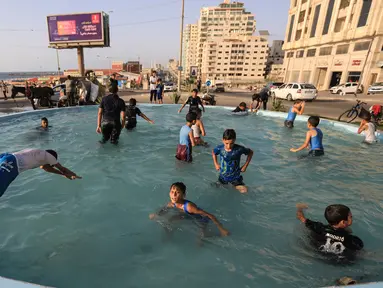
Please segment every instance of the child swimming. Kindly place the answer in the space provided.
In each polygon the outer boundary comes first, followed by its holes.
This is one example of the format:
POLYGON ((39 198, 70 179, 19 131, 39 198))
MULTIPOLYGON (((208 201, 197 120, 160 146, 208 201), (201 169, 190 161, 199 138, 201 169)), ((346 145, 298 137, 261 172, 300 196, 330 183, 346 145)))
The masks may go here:
POLYGON ((306 148, 310 147, 309 157, 310 156, 320 156, 324 155, 324 150, 322 142, 323 138, 323 134, 321 130, 316 126, 318 126, 320 122, 320 118, 317 116, 312 116, 308 118, 307 126, 309 130, 306 134, 306 138, 304 144, 300 147, 296 149, 292 148, 289 150, 292 152, 298 152, 306 148))
POLYGON ((354 258, 356 252, 360 250, 364 247, 363 241, 359 237, 352 235, 349 228, 352 224, 353 221, 351 212, 349 207, 339 204, 331 205, 326 208, 324 215, 328 223, 327 225, 317 222, 312 221, 306 218, 302 210, 309 208, 304 204, 297 204, 297 217, 312 233, 313 243, 316 249, 325 254, 334 255, 340 258, 345 257, 351 260, 354 258))
POLYGON ((225 229, 215 216, 199 208, 197 205, 190 201, 185 199, 186 193, 186 187, 184 183, 180 182, 176 182, 171 185, 169 194, 170 200, 166 206, 157 213, 148 215, 151 220, 152 220, 159 216, 163 215, 170 210, 168 208, 174 208, 186 215, 190 216, 192 219, 196 220, 201 223, 204 224, 204 228, 206 228, 206 224, 211 220, 215 224, 223 237, 229 235, 229 231, 225 229))
POLYGON ((186 162, 192 162, 192 147, 196 145, 195 143, 193 131, 191 127, 196 124, 197 117, 197 113, 189 112, 186 116, 186 124, 181 128, 180 133, 179 143, 177 147, 176 156, 175 156, 178 160, 186 162))
POLYGON ((246 172, 248 166, 253 156, 253 151, 240 145, 235 144, 236 138, 236 132, 232 129, 227 129, 223 134, 222 144, 217 146, 212 152, 212 156, 216 170, 220 171, 219 176, 218 182, 221 184, 232 184, 239 192, 243 193, 247 193, 248 189, 243 182, 243 178, 241 175, 241 171, 242 173, 246 172), (240 163, 242 154, 247 155, 247 159, 245 163, 241 168, 240 163), (220 157, 220 164, 218 163, 217 158, 218 154, 220 157))
POLYGON ((305 102, 301 100, 297 100, 294 104, 289 110, 287 117, 284 123, 285 127, 289 128, 293 128, 294 126, 294 122, 297 115, 301 115, 304 113, 305 103, 305 102))
POLYGON ((241 102, 232 112, 233 114, 242 115, 246 115, 248 114, 247 107, 247 106, 245 102, 241 102))
POLYGON ((376 143, 377 141, 376 134, 375 136, 376 128, 375 124, 371 122, 371 114, 368 114, 362 121, 358 130, 358 134, 361 134, 364 130, 365 134, 365 138, 364 143, 371 144, 376 143))

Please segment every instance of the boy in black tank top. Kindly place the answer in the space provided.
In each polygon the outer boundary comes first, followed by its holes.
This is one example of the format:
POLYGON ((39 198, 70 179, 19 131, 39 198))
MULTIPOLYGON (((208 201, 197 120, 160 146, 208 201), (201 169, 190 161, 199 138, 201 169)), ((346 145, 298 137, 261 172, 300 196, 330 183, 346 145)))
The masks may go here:
POLYGON ((154 124, 154 121, 150 119, 144 114, 142 113, 140 109, 136 107, 136 99, 132 98, 129 100, 129 104, 130 105, 126 106, 126 123, 125 128, 128 130, 132 130, 136 127, 137 123, 137 115, 141 117, 151 124, 154 124))
POLYGON ((198 95, 198 90, 196 89, 194 89, 191 96, 188 98, 179 110, 178 113, 182 113, 181 112, 186 105, 189 104, 189 113, 196 113, 199 118, 201 117, 201 109, 198 107, 201 106, 204 113, 205 113, 205 109, 202 102, 201 98, 198 95))

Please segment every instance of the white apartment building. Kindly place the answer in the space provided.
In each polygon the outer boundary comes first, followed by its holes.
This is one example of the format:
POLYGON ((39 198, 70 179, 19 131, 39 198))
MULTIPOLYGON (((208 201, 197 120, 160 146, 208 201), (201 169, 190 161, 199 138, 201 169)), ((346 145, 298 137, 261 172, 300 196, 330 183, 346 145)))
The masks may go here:
POLYGON ((223 37, 213 38, 204 42, 203 46, 202 67, 202 81, 209 79, 213 81, 220 80, 230 83, 245 83, 264 79, 265 71, 269 48, 267 39, 259 36, 232 36, 230 37, 223 37))
POLYGON ((293 81, 308 82, 312 83, 320 90, 326 90, 336 84, 349 81, 362 83, 364 90, 372 83, 378 81, 383 81, 383 0, 292 0, 289 12, 289 17, 284 45, 285 55, 284 65, 286 70, 285 82, 293 81))
POLYGON ((199 76, 203 76, 206 78, 202 71, 203 59, 207 52, 204 49, 206 41, 212 41, 213 39, 243 36, 251 36, 254 34, 256 27, 255 15, 245 10, 244 3, 228 0, 224 0, 224 2, 214 7, 203 7, 200 11, 200 18, 197 25, 187 25, 185 29, 190 36, 185 36, 184 39, 185 52, 184 69, 185 73, 190 73, 190 66, 197 66, 199 71, 199 76), (194 42, 195 37, 197 38, 197 42, 194 42), (187 39, 189 40, 187 44, 187 39))
POLYGON ((189 24, 187 25, 186 25, 183 37, 183 57, 182 62, 183 70, 183 74, 188 77, 190 73, 190 67, 197 66, 197 57, 198 35, 198 25, 196 24, 189 24))

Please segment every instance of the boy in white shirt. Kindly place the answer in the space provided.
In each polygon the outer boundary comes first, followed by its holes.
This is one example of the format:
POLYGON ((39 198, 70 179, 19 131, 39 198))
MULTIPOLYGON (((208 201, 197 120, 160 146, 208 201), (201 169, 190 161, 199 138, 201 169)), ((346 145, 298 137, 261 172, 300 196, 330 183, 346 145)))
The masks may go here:
POLYGON ((375 124, 371 122, 371 116, 369 113, 368 116, 363 119, 358 130, 358 134, 361 134, 364 130, 365 136, 365 140, 362 142, 369 144, 376 143, 377 141, 376 134, 375 136, 376 128, 375 124))
POLYGON ((27 149, 17 152, 0 154, 0 197, 2 196, 8 187, 16 178, 20 173, 30 169, 38 168, 39 167, 47 172, 63 176, 71 180, 78 179, 83 179, 59 163, 57 159, 57 152, 52 150, 27 149))

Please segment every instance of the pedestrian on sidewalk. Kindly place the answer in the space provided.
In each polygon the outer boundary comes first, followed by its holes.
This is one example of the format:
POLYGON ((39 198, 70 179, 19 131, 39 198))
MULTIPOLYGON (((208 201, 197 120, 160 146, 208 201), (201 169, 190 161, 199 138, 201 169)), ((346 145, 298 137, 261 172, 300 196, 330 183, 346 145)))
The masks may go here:
POLYGON ((8 92, 7 84, 2 80, 1 84, 4 97, 4 100, 8 100, 7 94, 8 92))
POLYGON ((150 103, 153 103, 153 99, 155 104, 156 102, 157 104, 157 75, 155 70, 154 72, 153 70, 152 75, 150 78, 150 103))
POLYGON ((67 77, 67 80, 65 81, 66 89, 66 94, 69 107, 74 105, 75 92, 76 88, 75 86, 75 82, 69 74, 67 77))
POLYGON ((200 93, 201 91, 202 82, 200 76, 197 81, 197 88, 200 93))

